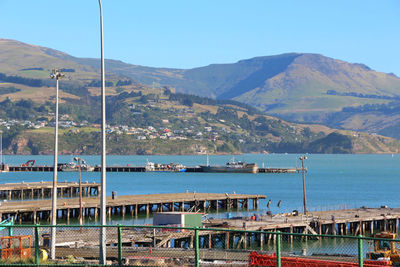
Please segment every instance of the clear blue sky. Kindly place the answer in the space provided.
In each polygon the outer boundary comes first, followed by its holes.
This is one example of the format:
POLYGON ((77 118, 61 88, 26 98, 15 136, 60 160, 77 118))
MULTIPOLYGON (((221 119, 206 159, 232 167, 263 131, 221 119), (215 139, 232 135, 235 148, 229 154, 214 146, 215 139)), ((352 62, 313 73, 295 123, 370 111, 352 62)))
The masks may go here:
MULTIPOLYGON (((103 0, 105 36, 105 58, 118 59, 128 63, 158 67, 192 68, 215 63, 228 63, 247 58, 291 52, 303 52, 318 53, 331 57, 357 63, 363 63, 378 71, 393 72, 400 77, 400 0, 372 1, 367 0, 303 1, 235 0, 143 0, 103 0)), ((99 57, 99 35, 98 0, 0 0, 0 38, 7 38, 57 49, 79 57, 99 57)))

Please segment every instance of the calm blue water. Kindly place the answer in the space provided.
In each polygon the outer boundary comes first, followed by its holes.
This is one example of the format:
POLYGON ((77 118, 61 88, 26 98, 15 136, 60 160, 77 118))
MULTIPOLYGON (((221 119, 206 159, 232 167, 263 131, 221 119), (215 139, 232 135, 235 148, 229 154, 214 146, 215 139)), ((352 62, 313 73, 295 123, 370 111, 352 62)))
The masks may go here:
MULTIPOLYGON (((306 175, 307 201, 308 210, 322 210, 365 206, 370 207, 378 207, 385 204, 391 207, 400 207, 399 191, 400 187, 400 155, 316 155, 309 155, 305 163, 309 171, 306 175)), ((295 209, 303 210, 303 197, 301 173, 295 174, 226 174, 204 173, 173 173, 154 172, 150 173, 107 173, 107 194, 111 195, 111 191, 117 191, 117 195, 185 192, 186 190, 200 192, 262 194, 267 195, 267 200, 260 202, 261 211, 267 211, 266 203, 270 198, 272 202, 270 208, 274 213, 291 211, 295 209), (276 205, 279 200, 283 200, 280 209, 276 205)), ((160 163, 181 163, 188 166, 194 166, 206 163, 206 156, 201 155, 191 156, 169 156, 107 156, 107 165, 131 165, 144 166, 147 160, 160 163)), ((300 167, 299 155, 291 154, 246 154, 234 156, 236 160, 255 162, 260 166, 271 167, 300 167)), ((15 182, 52 181, 52 173, 0 173, 0 183, 15 182)), ((53 156, 3 156, 4 162, 11 165, 18 165, 30 159, 35 159, 37 165, 52 165, 53 156)), ((210 164, 224 164, 233 157, 228 155, 209 156, 210 164)), ((78 181, 78 173, 59 173, 58 177, 59 181, 78 181)), ((82 181, 100 182, 100 173, 82 173, 82 181)), ((81 156, 92 166, 100 163, 100 156, 81 156)), ((73 156, 59 156, 59 162, 72 162, 73 156)))

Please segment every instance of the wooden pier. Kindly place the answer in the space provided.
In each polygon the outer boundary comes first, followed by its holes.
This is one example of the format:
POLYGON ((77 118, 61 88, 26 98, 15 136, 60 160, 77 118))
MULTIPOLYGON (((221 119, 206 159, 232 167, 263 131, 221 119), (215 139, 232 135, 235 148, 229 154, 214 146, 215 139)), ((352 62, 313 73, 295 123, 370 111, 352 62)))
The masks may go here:
MULTIPOLYGON (((279 231, 283 233, 319 234, 340 235, 362 235, 371 236, 377 232, 384 231, 397 232, 400 227, 400 208, 389 208, 384 207, 380 208, 367 208, 340 210, 313 212, 308 213, 307 216, 303 215, 286 214, 271 216, 267 215, 259 216, 257 220, 251 220, 250 218, 218 219, 209 220, 205 225, 206 227, 217 228, 219 227, 240 230, 271 232, 279 231)), ((268 244, 275 241, 276 236, 266 233, 252 235, 247 239, 243 239, 242 242, 247 242, 243 246, 251 245, 252 240, 261 244, 268 244)), ((291 236, 289 241, 293 242, 293 236, 291 236)), ((242 244, 236 244, 237 247, 242 244)))
MULTIPOLYGON (((172 193, 166 194, 132 195, 114 197, 107 197, 107 215, 111 220, 111 216, 116 215, 124 217, 129 216, 133 217, 142 214, 150 215, 152 212, 175 211, 195 211, 204 212, 224 210, 224 211, 244 209, 247 210, 254 209, 258 209, 259 203, 259 199, 266 199, 265 195, 230 194, 204 193, 172 193)), ((26 201, 4 202, 0 204, 0 220, 2 220, 14 217, 16 222, 30 222, 35 223, 41 220, 49 220, 51 212, 51 199, 46 200, 32 200, 26 201)), ((57 215, 59 219, 63 219, 69 222, 70 218, 78 218, 79 214, 79 200, 76 198, 66 198, 58 201, 57 210, 57 215)), ((83 211, 85 218, 89 217, 97 220, 100 209, 100 202, 98 197, 84 198, 83 211)))
MULTIPOLYGON (((52 172, 54 168, 51 166, 11 166, 5 165, 4 170, 2 171, 9 172, 52 172)), ((106 169, 107 172, 146 172, 146 168, 143 166, 107 166, 106 169)), ((257 173, 294 173, 301 172, 301 168, 258 168, 257 173)), ((195 167, 187 167, 185 172, 203 172, 202 168, 193 166, 195 167)), ((101 166, 94 166, 94 172, 101 172, 101 166)), ((62 172, 61 163, 58 168, 58 171, 62 172)))
MULTIPOLYGON (((258 221, 253 221, 248 218, 222 219, 212 220, 207 223, 203 223, 204 228, 198 231, 200 250, 209 254, 203 256, 210 259, 223 259, 222 255, 217 255, 213 258, 211 251, 218 248, 225 253, 238 252, 236 260, 248 260, 249 249, 257 248, 261 250, 274 249, 276 242, 276 236, 273 232, 281 231, 283 243, 304 242, 314 237, 286 235, 283 233, 300 233, 342 235, 360 235, 369 236, 375 232, 386 231, 396 232, 399 228, 400 209, 378 208, 364 208, 360 209, 340 210, 335 211, 313 212, 307 216, 293 215, 261 216, 258 221), (246 231, 228 231, 225 229, 234 230, 248 230, 246 231)), ((194 247, 194 231, 185 231, 154 229, 147 228, 123 227, 122 242, 125 246, 126 251, 141 252, 145 246, 155 249, 172 249, 176 250, 194 247)), ((98 245, 98 234, 93 234, 93 230, 97 233, 100 229, 88 229, 80 230, 76 229, 68 232, 61 232, 57 234, 58 246, 91 247, 98 245), (87 238, 89 234, 93 236, 91 240, 87 238)), ((118 242, 117 231, 110 229, 107 233, 107 245, 114 248, 118 242)), ((356 254, 352 258, 347 255, 344 261, 357 261, 356 254)), ((342 259, 340 255, 331 255, 335 260, 342 259)), ((323 255, 314 257, 325 257, 323 255)), ((355 248, 358 243, 354 243, 355 248)), ((231 258, 235 256, 230 254, 231 258)))
MULTIPOLYGON (((53 166, 6 166, 8 167, 4 169, 4 171, 9 172, 53 172, 53 166)), ((137 166, 107 166, 106 169, 107 172, 145 172, 145 167, 137 166)), ((93 168, 95 172, 99 172, 101 171, 101 167, 97 166, 93 168)), ((63 171, 60 164, 58 168, 56 169, 60 172, 61 172, 63 171)))
MULTIPOLYGON (((51 182, 42 181, 40 182, 30 182, 12 183, 0 184, 0 200, 17 200, 40 199, 51 198, 53 183, 51 182)), ((70 198, 79 196, 79 184, 76 182, 57 182, 58 196, 59 198, 68 197, 70 198)), ((97 196, 99 195, 100 189, 101 187, 99 183, 90 183, 86 181, 81 184, 82 188, 82 195, 90 197, 97 196)))
POLYGON ((300 168, 258 168, 258 173, 297 173, 302 171, 302 169, 300 168))

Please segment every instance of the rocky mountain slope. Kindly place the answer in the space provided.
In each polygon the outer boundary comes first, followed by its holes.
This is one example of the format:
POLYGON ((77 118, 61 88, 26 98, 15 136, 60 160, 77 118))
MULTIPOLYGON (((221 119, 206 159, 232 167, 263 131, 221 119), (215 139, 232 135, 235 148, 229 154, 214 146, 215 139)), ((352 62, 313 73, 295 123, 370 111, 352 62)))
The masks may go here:
MULTIPOLYGON (((356 109, 348 112, 349 108, 368 107, 372 105, 378 105, 384 109, 400 99, 400 79, 394 75, 376 72, 361 64, 353 64, 315 54, 290 53, 281 55, 253 58, 230 64, 213 64, 208 66, 186 70, 182 69, 154 68, 129 64, 114 60, 106 60, 106 79, 109 83, 107 90, 111 95, 121 90, 121 81, 127 81, 138 88, 145 84, 158 87, 169 86, 180 92, 211 97, 218 99, 232 99, 254 106, 267 113, 290 121, 319 123, 338 128, 370 132, 400 138, 397 130, 400 126, 399 118, 400 114, 395 108, 389 117, 387 112, 372 110, 361 113, 356 109)), ((65 53, 48 48, 27 44, 12 40, 0 39, 0 80, 2 75, 8 78, 15 76, 38 80, 39 86, 9 82, 0 82, 0 100, 7 98, 15 99, 28 98, 43 102, 54 99, 48 87, 53 85, 48 77, 50 70, 55 67, 66 69, 67 79, 61 83, 61 101, 72 100, 87 102, 89 96, 98 94, 96 82, 99 78, 99 59, 77 58, 65 53)))

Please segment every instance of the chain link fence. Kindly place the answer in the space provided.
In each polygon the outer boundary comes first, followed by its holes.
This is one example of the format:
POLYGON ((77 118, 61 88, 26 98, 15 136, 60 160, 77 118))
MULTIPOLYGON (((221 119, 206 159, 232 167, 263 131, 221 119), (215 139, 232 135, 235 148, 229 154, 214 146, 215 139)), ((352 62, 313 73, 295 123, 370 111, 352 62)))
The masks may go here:
POLYGON ((390 266, 400 263, 400 240, 394 240, 394 235, 383 238, 374 238, 355 236, 324 235, 282 232, 251 231, 241 230, 198 228, 189 228, 165 226, 124 226, 120 225, 106 226, 106 247, 107 261, 105 265, 99 263, 100 226, 96 225, 88 226, 56 226, 56 245, 55 260, 50 259, 51 226, 32 225, 28 226, 20 225, 0 227, 1 247, 1 255, 0 266, 24 265, 30 266, 209 266, 311 266, 316 267, 339 266, 343 267, 358 266, 372 267, 377 266, 390 266))

